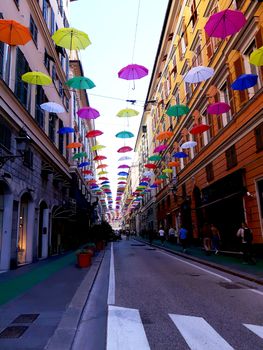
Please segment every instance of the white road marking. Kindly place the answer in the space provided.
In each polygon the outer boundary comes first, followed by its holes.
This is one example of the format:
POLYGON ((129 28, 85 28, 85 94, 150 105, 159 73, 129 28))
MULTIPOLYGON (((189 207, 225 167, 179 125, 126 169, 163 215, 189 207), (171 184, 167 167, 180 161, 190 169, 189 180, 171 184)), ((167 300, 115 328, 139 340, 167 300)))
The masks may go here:
POLYGON ((222 276, 218 274, 201 267, 198 266, 192 263, 190 263, 174 256, 166 253, 167 252, 159 251, 159 253, 165 254, 165 255, 177 260, 181 262, 191 266, 195 268, 203 271, 210 274, 222 279, 228 282, 232 282, 232 280, 222 276))
POLYGON ((107 337, 107 345, 106 350, 150 350, 150 348, 139 313, 138 309, 133 309, 114 306, 108 305, 108 314, 107 337))
POLYGON ((113 305, 115 304, 115 278, 114 261, 114 255, 113 248, 113 244, 111 241, 111 253, 110 264, 109 281, 108 296, 107 303, 113 305))
POLYGON ((248 290, 263 296, 263 292, 255 289, 250 288, 252 289, 248 289, 248 290))
POLYGON ((188 316, 172 314, 168 314, 184 338, 191 350, 202 350, 206 349, 213 350, 234 350, 234 348, 229 345, 204 319, 202 317, 188 316))
POLYGON ((263 326, 254 325, 250 324, 243 324, 243 325, 258 336, 263 339, 263 326))

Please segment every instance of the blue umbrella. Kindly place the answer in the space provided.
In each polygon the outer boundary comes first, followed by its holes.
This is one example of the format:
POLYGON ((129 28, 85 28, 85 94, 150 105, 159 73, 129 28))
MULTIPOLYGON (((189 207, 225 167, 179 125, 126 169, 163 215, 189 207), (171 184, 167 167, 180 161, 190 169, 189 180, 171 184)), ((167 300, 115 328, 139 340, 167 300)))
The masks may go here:
POLYGON ((101 184, 107 184, 111 182, 109 181, 105 181, 101 182, 101 184))
POLYGON ((157 188, 159 186, 157 184, 154 184, 150 185, 150 188, 157 188))
POLYGON ((184 152, 175 152, 173 155, 173 157, 178 158, 185 158, 189 156, 184 152))
POLYGON ((249 88, 252 87, 257 84, 258 75, 254 74, 241 74, 231 85, 232 89, 235 90, 244 90, 249 88))
POLYGON ((64 127, 60 128, 57 132, 59 134, 71 133, 75 132, 74 128, 70 127, 64 127))
POLYGON ((78 167, 80 168, 90 165, 90 162, 83 162, 79 164, 78 167))
POLYGON ((139 186, 147 186, 148 184, 148 182, 141 182, 140 181, 139 186))
POLYGON ((128 173, 126 172, 120 172, 116 175, 121 176, 128 176, 128 173))

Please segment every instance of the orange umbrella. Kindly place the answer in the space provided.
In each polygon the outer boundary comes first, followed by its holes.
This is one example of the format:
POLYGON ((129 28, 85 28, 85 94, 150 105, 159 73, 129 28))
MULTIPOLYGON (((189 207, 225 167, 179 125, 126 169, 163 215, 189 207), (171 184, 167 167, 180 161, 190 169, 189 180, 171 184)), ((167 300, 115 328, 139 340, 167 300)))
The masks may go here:
POLYGON ((7 20, 1 19, 0 22, 0 41, 4 42, 10 45, 24 45, 29 41, 32 39, 30 32, 28 28, 13 20, 7 20))
POLYGON ((162 184, 163 180, 159 179, 158 179, 154 181, 154 184, 158 184, 156 185, 162 184))
POLYGON ((165 131, 160 133, 156 136, 156 139, 161 141, 162 140, 168 139, 173 136, 173 132, 169 131, 165 131))
POLYGON ((176 161, 170 161, 172 162, 168 162, 168 166, 171 167, 175 167, 180 165, 180 162, 176 161))
POLYGON ((69 144, 65 147, 69 149, 70 148, 77 148, 82 147, 82 143, 76 142, 74 142, 69 144))
POLYGON ((106 164, 101 164, 99 165, 98 165, 97 169, 102 169, 108 167, 108 165, 106 164))

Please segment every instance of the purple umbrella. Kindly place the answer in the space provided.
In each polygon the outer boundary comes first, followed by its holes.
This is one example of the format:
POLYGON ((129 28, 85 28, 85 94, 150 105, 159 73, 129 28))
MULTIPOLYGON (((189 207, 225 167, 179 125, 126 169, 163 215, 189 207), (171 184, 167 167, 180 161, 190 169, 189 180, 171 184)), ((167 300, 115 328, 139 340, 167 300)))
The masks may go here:
POLYGON ((148 75, 148 70, 146 67, 139 65, 135 64, 131 64, 121 69, 118 73, 118 77, 122 79, 129 80, 133 80, 140 79, 147 75, 148 75))
POLYGON ((207 33, 210 37, 214 37, 224 39, 228 36, 236 33, 244 26, 246 22, 246 18, 242 12, 238 10, 233 10, 228 9, 221 11, 210 16, 204 28, 207 33))
POLYGON ((96 109, 86 106, 88 107, 84 107, 78 110, 77 113, 80 118, 87 119, 95 119, 99 117, 100 115, 100 114, 96 109))
POLYGON ((163 151, 164 150, 168 148, 168 145, 161 145, 157 146, 154 150, 154 153, 158 153, 163 151))
POLYGON ((131 167, 125 164, 122 165, 121 165, 117 168, 129 168, 131 167))
POLYGON ((213 104, 208 105, 207 112, 209 114, 215 114, 217 115, 228 112, 231 108, 229 105, 229 104, 222 102, 217 102, 213 104))

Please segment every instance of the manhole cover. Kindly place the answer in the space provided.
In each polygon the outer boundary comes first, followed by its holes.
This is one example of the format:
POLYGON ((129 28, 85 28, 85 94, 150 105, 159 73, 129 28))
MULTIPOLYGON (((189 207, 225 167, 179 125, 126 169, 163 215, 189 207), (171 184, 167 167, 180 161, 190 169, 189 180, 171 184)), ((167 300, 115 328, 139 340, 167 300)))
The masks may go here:
POLYGON ((131 246, 145 246, 145 244, 131 244, 131 246))
POLYGON ((31 323, 35 321, 35 319, 40 315, 38 314, 22 314, 18 316, 12 323, 31 323))
POLYGON ((228 282, 219 282, 219 285, 227 289, 244 289, 244 287, 240 286, 240 285, 228 282))
POLYGON ((0 333, 0 339, 7 338, 17 338, 21 337, 26 330, 27 330, 28 326, 10 326, 6 328, 0 333))

